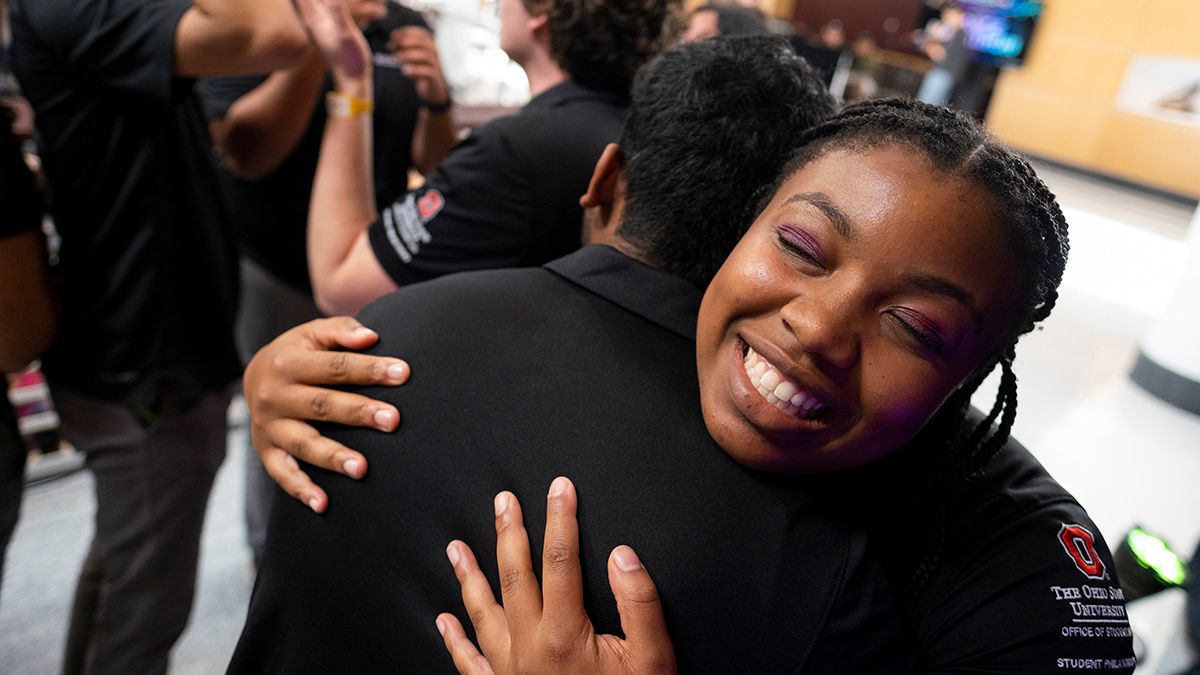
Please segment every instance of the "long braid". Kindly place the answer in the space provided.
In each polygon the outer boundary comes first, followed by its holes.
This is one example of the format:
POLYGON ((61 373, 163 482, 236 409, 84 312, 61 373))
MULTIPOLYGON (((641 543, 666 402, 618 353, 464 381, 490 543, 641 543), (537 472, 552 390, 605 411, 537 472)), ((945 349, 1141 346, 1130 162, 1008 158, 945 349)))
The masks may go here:
MULTIPOLYGON (((995 142, 975 120, 952 110, 907 99, 877 99, 854 104, 808 131, 801 146, 781 176, 780 183, 798 169, 830 150, 859 150, 899 144, 921 151, 938 171, 966 178, 991 193, 997 218, 1008 225, 1009 244, 1021 264, 1020 287, 1021 306, 1009 332, 996 351, 959 388, 902 453, 912 459, 913 482, 906 494, 895 495, 908 509, 890 535, 898 541, 917 539, 923 546, 914 551, 912 543, 896 547, 916 554, 904 560, 910 602, 915 602, 939 566, 946 533, 946 500, 935 500, 929 495, 944 494, 947 487, 965 489, 1007 443, 1017 412, 1017 379, 1013 369, 1017 339, 1035 327, 1055 306, 1068 252, 1067 224, 1052 193, 1023 158, 995 142), (992 408, 979 423, 969 424, 970 398, 997 364, 1001 370, 1000 385, 992 408)), ((883 481, 894 485, 905 481, 883 481)))

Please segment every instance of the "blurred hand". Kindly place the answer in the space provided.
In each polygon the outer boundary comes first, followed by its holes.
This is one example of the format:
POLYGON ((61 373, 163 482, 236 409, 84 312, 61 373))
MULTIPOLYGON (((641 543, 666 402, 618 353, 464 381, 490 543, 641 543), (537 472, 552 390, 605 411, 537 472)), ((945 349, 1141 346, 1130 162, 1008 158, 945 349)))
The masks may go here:
POLYGON ((504 606, 499 605, 469 546, 456 539, 446 550, 460 585, 466 612, 471 619, 483 654, 471 642, 457 618, 448 612, 437 616, 437 627, 461 675, 592 673, 596 674, 667 674, 676 672, 675 659, 656 588, 633 550, 623 545, 613 550, 608 561, 609 582, 618 606, 625 640, 613 635, 597 635, 584 610, 583 590, 578 551, 577 498, 574 485, 562 476, 552 483, 548 497, 543 564, 543 584, 540 588, 532 567, 528 536, 524 527, 520 506, 514 494, 504 491, 495 498, 498 568, 504 606))
POLYGON ((450 97, 449 89, 442 72, 439 55, 432 34, 421 26, 407 26, 392 30, 387 47, 401 63, 402 72, 413 81, 418 95, 422 101, 436 105, 448 101, 450 97))
POLYGON ((269 475, 289 494, 321 513, 329 505, 327 496, 300 467, 297 460, 358 479, 366 473, 367 461, 360 453, 322 436, 306 420, 316 420, 377 429, 388 433, 398 426, 399 414, 395 407, 357 394, 322 387, 319 385, 400 385, 407 381, 411 370, 403 360, 350 353, 340 349, 363 350, 377 342, 378 335, 350 317, 317 319, 293 328, 262 348, 248 364, 243 377, 245 398, 250 411, 252 442, 269 475))
POLYGON ((342 91, 348 86, 369 80, 371 63, 370 50, 350 11, 347 0, 295 0, 311 40, 331 73, 337 88, 342 91))

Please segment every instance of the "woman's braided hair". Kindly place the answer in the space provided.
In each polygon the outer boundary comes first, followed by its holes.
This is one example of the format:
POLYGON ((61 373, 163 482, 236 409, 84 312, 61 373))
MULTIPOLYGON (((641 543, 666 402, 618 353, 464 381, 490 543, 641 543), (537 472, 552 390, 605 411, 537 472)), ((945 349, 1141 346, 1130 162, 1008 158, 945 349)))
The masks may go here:
MULTIPOLYGON (((1018 265, 1014 272, 1020 298, 1016 318, 996 349, 951 396, 913 441, 900 452, 912 458, 915 474, 906 496, 916 504, 929 499, 926 495, 944 496, 949 486, 968 484, 1007 442, 1017 410, 1017 380, 1012 368, 1017 340, 1050 314, 1056 303, 1069 249, 1067 224, 1056 199, 1025 159, 995 141, 977 121, 954 110, 907 99, 877 99, 854 104, 809 130, 800 149, 792 158, 779 181, 830 150, 851 150, 900 145, 920 151, 938 171, 970 181, 989 192, 998 221, 1007 224, 1008 243, 1018 265), (980 422, 969 421, 970 398, 997 364, 1002 371, 998 395, 989 413, 980 422)), ((914 557, 908 589, 914 601, 939 563, 944 533, 945 512, 929 513, 937 522, 920 522, 909 513, 905 519, 925 533, 922 551, 914 557)), ((936 510, 944 501, 924 504, 936 510)))

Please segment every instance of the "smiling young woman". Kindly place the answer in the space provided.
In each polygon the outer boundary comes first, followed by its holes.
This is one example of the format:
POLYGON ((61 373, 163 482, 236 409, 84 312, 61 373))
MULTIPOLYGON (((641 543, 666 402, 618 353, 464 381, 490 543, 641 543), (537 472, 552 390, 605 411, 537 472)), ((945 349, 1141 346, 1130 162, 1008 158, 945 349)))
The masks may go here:
POLYGON ((698 366, 706 424, 714 437, 739 463, 772 472, 807 473, 850 468, 871 462, 909 442, 953 392, 995 352, 1015 324, 1018 290, 1009 281, 1017 260, 990 198, 978 199, 975 181, 937 170, 929 159, 900 144, 855 150, 831 150, 798 167, 785 181, 714 279, 702 304, 698 328, 698 366))

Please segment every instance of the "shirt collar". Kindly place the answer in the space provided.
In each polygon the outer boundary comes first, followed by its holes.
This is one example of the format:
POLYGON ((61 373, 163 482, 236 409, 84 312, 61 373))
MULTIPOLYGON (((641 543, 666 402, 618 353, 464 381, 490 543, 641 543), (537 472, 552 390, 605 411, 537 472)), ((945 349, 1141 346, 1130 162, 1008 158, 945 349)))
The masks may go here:
POLYGON ((585 99, 605 101, 624 107, 628 105, 628 97, 618 92, 587 87, 569 79, 548 89, 532 99, 526 104, 525 109, 530 110, 554 108, 574 100, 585 99))
POLYGON ((701 291, 683 279, 650 267, 608 246, 591 245, 549 263, 545 267, 567 280, 689 340, 694 340, 697 315, 702 295, 701 291))

